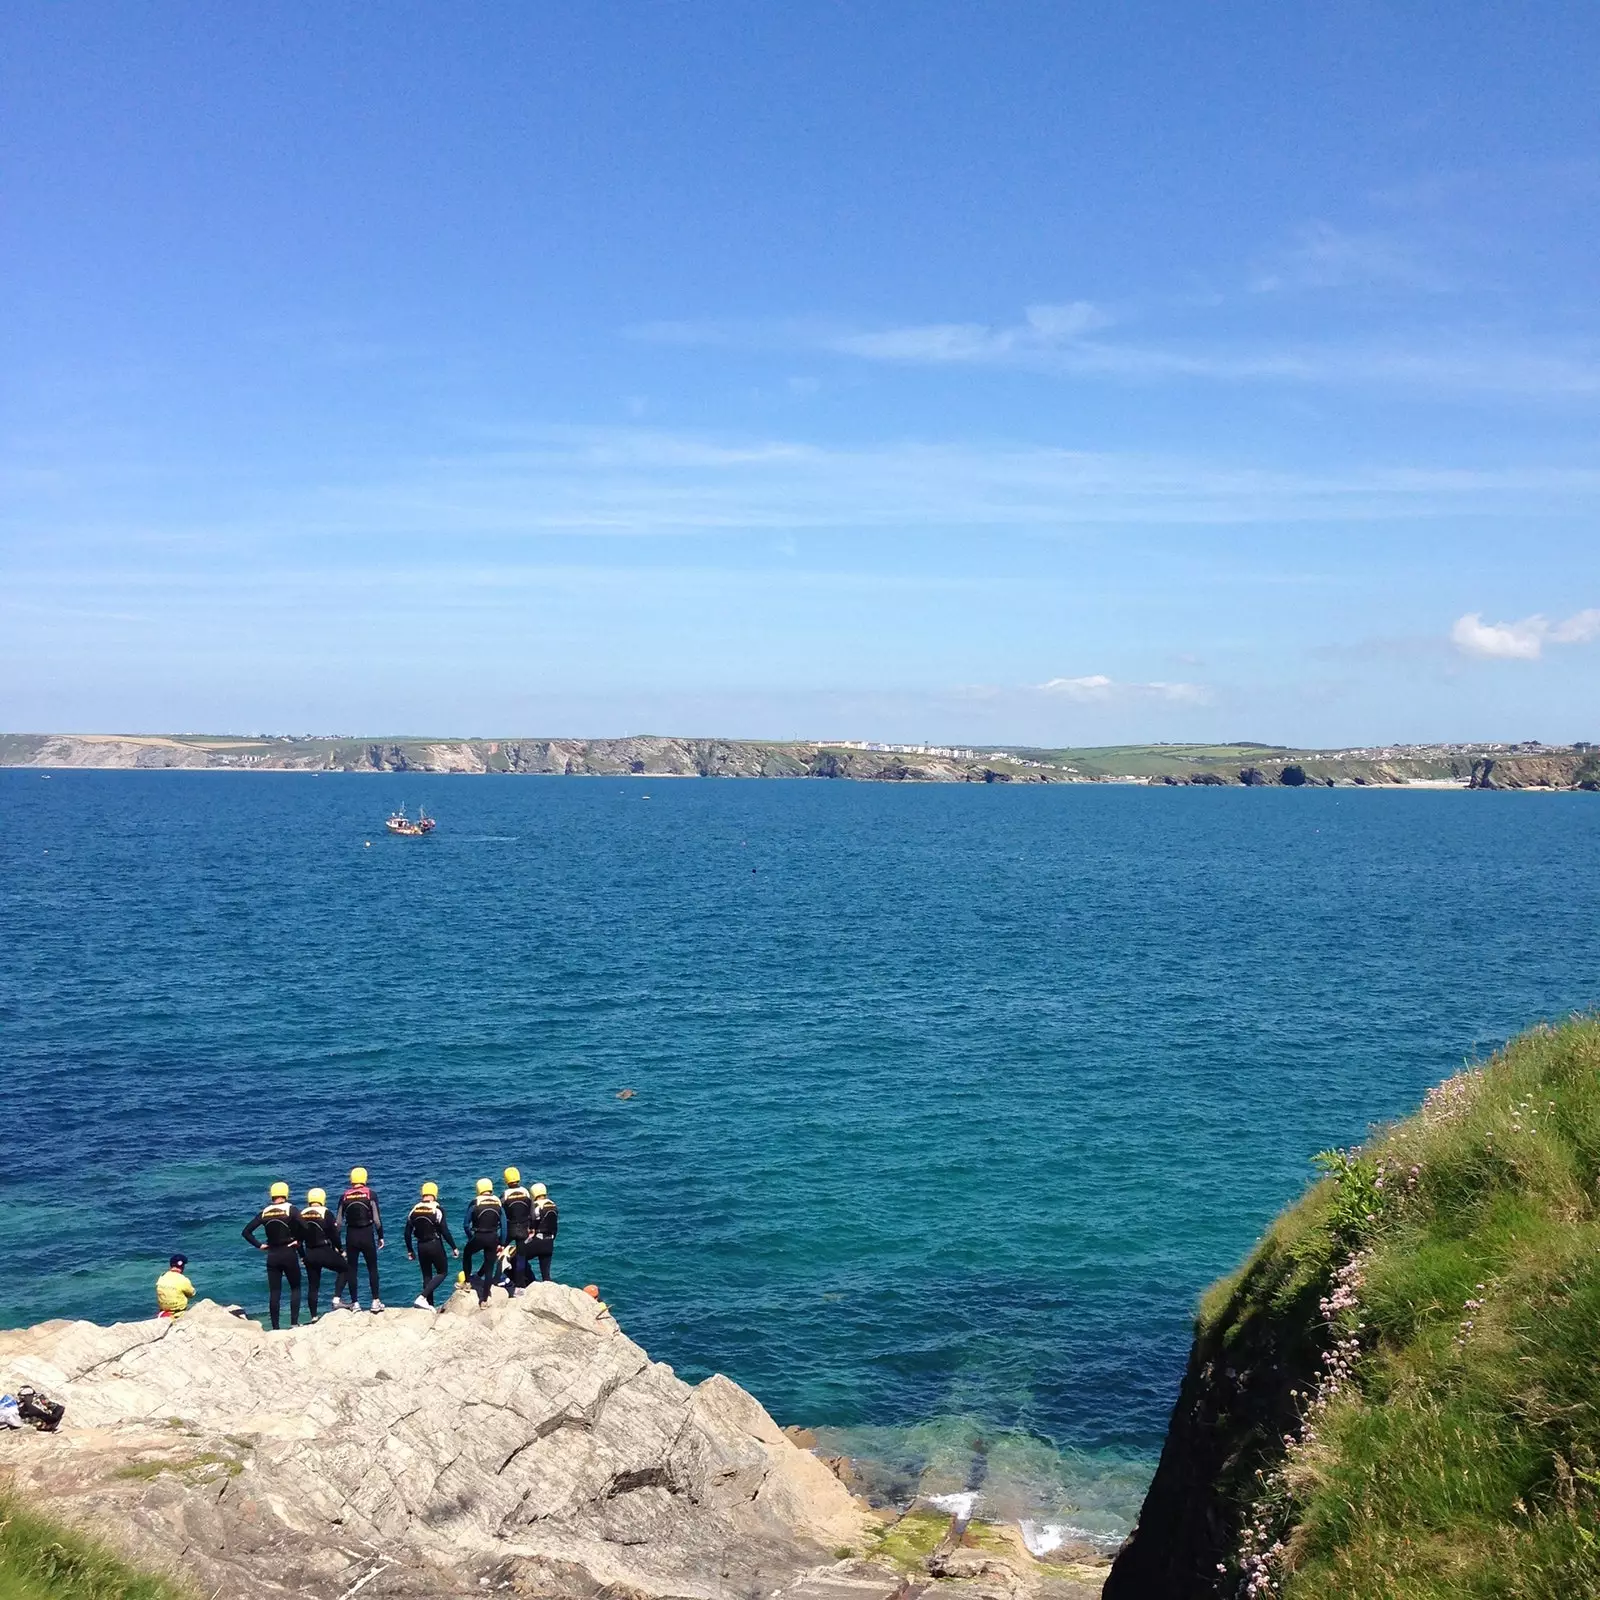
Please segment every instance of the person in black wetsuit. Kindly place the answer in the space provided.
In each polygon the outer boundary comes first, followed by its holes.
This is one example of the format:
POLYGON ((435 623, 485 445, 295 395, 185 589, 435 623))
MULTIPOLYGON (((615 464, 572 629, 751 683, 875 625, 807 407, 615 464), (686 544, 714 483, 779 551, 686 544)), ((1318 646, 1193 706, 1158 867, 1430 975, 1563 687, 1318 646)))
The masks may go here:
POLYGON ((528 1190, 522 1186, 519 1170, 515 1166, 504 1168, 504 1179, 507 1186, 501 1196, 505 1227, 505 1243, 510 1252, 509 1269, 510 1288, 513 1295, 531 1280, 531 1272, 524 1250, 532 1229, 533 1198, 528 1190))
POLYGON ((422 1289, 414 1304, 420 1308, 435 1308, 434 1294, 449 1274, 445 1248, 447 1244, 452 1254, 460 1256, 444 1213, 438 1201, 438 1185, 430 1181, 421 1185, 420 1198, 407 1217, 404 1233, 404 1241, 409 1260, 420 1261, 422 1276, 422 1289))
POLYGON ((339 1237, 335 1214, 326 1206, 326 1193, 321 1187, 308 1190, 305 1206, 300 1211, 302 1230, 302 1254, 306 1271, 309 1320, 317 1320, 321 1274, 325 1268, 333 1273, 332 1304, 338 1307, 348 1264, 339 1247, 339 1237))
MULTIPOLYGON (((374 1313, 382 1311, 377 1253, 384 1245, 383 1225, 377 1197, 368 1184, 367 1169, 357 1166, 350 1172, 350 1184, 341 1196, 335 1223, 342 1232, 347 1263, 345 1277, 351 1309, 359 1311, 358 1271, 361 1259, 366 1260, 370 1293, 370 1308, 374 1313)), ((338 1308, 341 1303, 336 1293, 333 1307, 338 1308)))
MULTIPOLYGON (((558 1225, 558 1212, 555 1203, 550 1199, 545 1185, 536 1182, 531 1188, 532 1216, 530 1235, 524 1250, 532 1261, 537 1263, 541 1279, 547 1281, 553 1279, 551 1266, 558 1225)), ((532 1279, 531 1264, 528 1270, 530 1283, 532 1279)))
POLYGON ((274 1330, 279 1329, 282 1284, 286 1277, 290 1287, 290 1326, 298 1326, 301 1294, 301 1279, 299 1249, 302 1233, 301 1213, 290 1203, 288 1183, 278 1182, 271 1185, 269 1202, 242 1230, 242 1237, 254 1247, 266 1252, 271 1324, 274 1330), (257 1229, 265 1230, 265 1243, 255 1237, 257 1229))
POLYGON ((480 1302, 487 1301, 497 1264, 502 1240, 503 1206, 489 1178, 477 1179, 475 1199, 467 1214, 463 1269, 467 1276, 474 1279, 480 1302), (481 1272, 475 1276, 472 1271, 473 1256, 482 1253, 481 1272))

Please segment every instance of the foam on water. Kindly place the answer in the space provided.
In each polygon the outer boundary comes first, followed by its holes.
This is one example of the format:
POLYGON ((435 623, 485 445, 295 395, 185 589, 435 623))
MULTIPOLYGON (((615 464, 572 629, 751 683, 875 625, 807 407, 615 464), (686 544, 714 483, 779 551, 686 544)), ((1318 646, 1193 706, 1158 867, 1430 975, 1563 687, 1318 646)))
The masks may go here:
MULTIPOLYGON (((262 1306, 261 1266, 237 1235, 272 1178, 333 1187, 355 1161, 370 1167, 391 1216, 431 1177, 457 1218, 475 1179, 514 1161, 562 1204, 558 1273, 599 1284, 631 1336, 693 1380, 720 1369, 758 1394, 780 1422, 821 1428, 829 1452, 854 1456, 886 1496, 975 1496, 976 1514, 1025 1521, 1036 1538, 1116 1540, 1137 1507, 1183 1370, 1194 1300, 1307 1180, 1309 1155, 1413 1106, 1425 1087, 1533 1020, 1600 1000, 1600 803, 1594 796, 649 782, 631 781, 194 774, 0 772, 0 1255, 0 1323, 148 1315, 154 1274, 181 1247, 203 1294, 262 1306), (386 838, 381 820, 400 803, 425 804, 440 830, 424 840, 386 838)), ((386 1295, 409 1301, 414 1271, 396 1248, 382 1256, 386 1295)))

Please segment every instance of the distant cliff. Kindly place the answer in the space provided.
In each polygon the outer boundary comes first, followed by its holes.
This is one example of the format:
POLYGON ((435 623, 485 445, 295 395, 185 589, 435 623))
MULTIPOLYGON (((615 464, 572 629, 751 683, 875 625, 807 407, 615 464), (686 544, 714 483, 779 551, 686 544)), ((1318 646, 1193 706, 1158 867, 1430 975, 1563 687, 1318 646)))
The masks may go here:
POLYGON ((0 765, 68 768, 258 770, 675 777, 805 777, 886 781, 994 783, 1062 781, 1066 774, 1013 758, 979 759, 916 751, 873 750, 839 746, 646 736, 614 739, 509 739, 501 740, 217 738, 174 736, 0 735, 0 765))
POLYGON ((1122 782, 1183 786, 1318 787, 1446 786, 1488 789, 1600 789, 1600 756, 1589 748, 1471 744, 1304 751, 1256 744, 1122 746, 1049 749, 1029 747, 976 751, 954 747, 643 736, 604 739, 522 738, 488 739, 162 735, 0 734, 0 767, 81 768, 674 777, 812 778, 882 782, 998 783, 1122 782))

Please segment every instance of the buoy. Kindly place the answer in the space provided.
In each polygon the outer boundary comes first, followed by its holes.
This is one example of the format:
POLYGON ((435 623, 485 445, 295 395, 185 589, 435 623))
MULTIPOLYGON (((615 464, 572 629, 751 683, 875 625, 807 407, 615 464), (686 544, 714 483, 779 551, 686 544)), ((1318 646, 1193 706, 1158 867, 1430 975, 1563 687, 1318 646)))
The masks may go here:
POLYGON ((371 840, 365 842, 365 848, 371 848, 371 840))
POLYGON ((597 1285, 593 1284, 589 1284, 584 1287, 582 1292, 594 1299, 599 1300, 600 1292, 597 1285))

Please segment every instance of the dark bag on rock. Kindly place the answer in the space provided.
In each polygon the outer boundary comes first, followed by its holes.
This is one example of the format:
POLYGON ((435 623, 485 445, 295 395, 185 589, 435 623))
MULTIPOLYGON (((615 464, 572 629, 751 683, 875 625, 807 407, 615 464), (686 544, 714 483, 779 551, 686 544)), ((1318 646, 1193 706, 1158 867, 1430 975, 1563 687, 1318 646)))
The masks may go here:
POLYGON ((20 1417, 42 1431, 53 1432, 57 1430, 65 1412, 65 1405, 54 1401, 30 1388, 22 1388, 17 1391, 16 1400, 20 1417))

